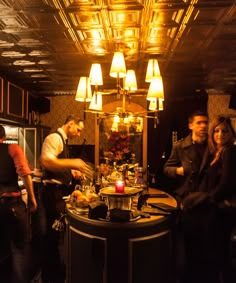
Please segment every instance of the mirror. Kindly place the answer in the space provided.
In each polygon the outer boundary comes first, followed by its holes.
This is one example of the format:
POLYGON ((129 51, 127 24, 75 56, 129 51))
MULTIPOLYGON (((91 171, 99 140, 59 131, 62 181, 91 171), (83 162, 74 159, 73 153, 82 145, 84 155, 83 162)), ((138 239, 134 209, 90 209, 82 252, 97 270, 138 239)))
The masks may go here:
MULTIPOLYGON (((96 129, 95 164, 96 166, 102 163, 108 163, 112 165, 114 161, 119 165, 126 163, 139 163, 139 167, 140 166, 147 168, 147 123, 146 118, 134 117, 130 122, 128 126, 122 117, 119 122, 114 123, 114 114, 101 119, 97 118, 96 129)), ((103 111, 106 113, 111 113, 116 111, 117 107, 119 107, 119 101, 114 101, 103 106, 103 111)), ((143 107, 138 104, 130 102, 127 111, 137 112, 141 112, 146 111, 143 107)))

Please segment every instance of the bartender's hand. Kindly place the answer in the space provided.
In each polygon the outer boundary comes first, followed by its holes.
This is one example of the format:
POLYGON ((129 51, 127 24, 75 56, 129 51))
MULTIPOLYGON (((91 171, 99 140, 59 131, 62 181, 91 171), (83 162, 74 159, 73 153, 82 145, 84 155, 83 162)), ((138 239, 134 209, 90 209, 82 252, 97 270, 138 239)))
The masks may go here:
POLYGON ((73 170, 75 169, 71 170, 72 176, 73 176, 75 180, 83 179, 84 177, 82 172, 78 170, 73 170))
POLYGON ((34 196, 33 198, 31 198, 30 206, 30 210, 31 212, 35 212, 36 211, 38 207, 37 202, 34 196))
POLYGON ((85 163, 85 165, 83 169, 83 172, 86 178, 92 180, 93 180, 94 174, 95 173, 92 165, 91 165, 87 163, 85 163))
POLYGON ((85 162, 81 159, 75 159, 76 164, 79 171, 83 173, 86 178, 92 180, 94 175, 94 171, 93 166, 85 162))

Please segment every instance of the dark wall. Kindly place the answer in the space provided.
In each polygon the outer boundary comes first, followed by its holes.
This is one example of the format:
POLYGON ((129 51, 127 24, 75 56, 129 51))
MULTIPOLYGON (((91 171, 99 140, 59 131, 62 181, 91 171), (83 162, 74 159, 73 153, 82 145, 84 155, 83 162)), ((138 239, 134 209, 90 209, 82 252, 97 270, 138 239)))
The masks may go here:
POLYGON ((83 145, 69 145, 69 152, 70 158, 80 158, 87 162, 89 162, 93 164, 95 164, 95 146, 93 145, 81 144, 83 145))

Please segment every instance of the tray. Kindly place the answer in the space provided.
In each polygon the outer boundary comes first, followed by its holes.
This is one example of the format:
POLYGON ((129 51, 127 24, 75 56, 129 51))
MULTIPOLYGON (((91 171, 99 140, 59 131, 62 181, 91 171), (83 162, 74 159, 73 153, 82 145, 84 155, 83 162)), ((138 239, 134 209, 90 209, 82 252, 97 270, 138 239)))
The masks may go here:
POLYGON ((115 191, 115 187, 105 187, 100 190, 100 194, 103 196, 112 196, 123 197, 132 196, 137 194, 143 191, 143 189, 142 188, 130 187, 125 187, 124 192, 122 193, 118 193, 115 191))

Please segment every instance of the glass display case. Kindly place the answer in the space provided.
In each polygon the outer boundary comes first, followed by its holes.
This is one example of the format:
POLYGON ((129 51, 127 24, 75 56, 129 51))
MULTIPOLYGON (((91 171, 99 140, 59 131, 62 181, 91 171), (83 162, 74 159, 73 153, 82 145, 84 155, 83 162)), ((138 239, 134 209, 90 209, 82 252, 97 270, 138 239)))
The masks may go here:
MULTIPOLYGON (((129 163, 135 163, 142 167, 147 168, 147 122, 145 118, 133 117, 133 120, 127 123, 123 117, 119 117, 120 121, 116 121, 117 115, 112 113, 116 113, 117 105, 119 105, 115 102, 104 105, 103 112, 110 113, 106 116, 101 118, 97 116, 95 138, 96 142, 95 149, 95 164, 98 165, 102 163, 109 163, 111 166, 115 161, 117 165, 129 163)), ((144 112, 145 110, 141 105, 130 102, 129 107, 129 111, 138 112, 144 112)))

